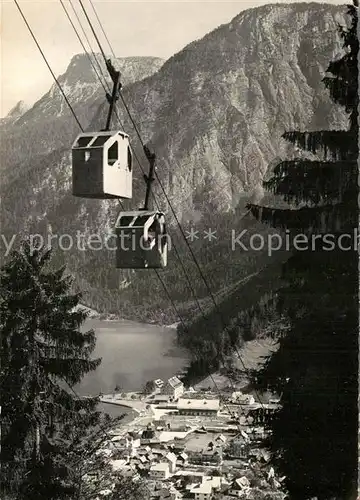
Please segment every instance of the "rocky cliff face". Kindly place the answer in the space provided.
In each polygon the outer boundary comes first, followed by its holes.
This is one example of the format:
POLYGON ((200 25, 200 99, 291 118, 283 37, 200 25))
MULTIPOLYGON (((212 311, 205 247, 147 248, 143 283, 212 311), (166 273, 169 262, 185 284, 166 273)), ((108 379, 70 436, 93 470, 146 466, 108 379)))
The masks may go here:
MULTIPOLYGON (((344 127, 346 122, 342 112, 333 105, 321 81, 329 61, 341 51, 337 30, 337 23, 345 24, 344 7, 315 4, 270 5, 246 11, 200 40, 191 44, 166 62, 158 73, 147 79, 129 86, 124 93, 145 140, 153 144, 159 157, 159 171, 179 214, 183 215, 186 210, 203 210, 210 206, 218 212, 235 208, 242 193, 253 189, 261 180, 269 163, 274 157, 284 155, 284 145, 280 138, 284 131, 294 129, 308 130, 323 127, 344 127)), ((136 142, 136 137, 124 115, 128 130, 136 142)))
MULTIPOLYGON (((231 214, 241 207, 243 198, 254 192, 261 196, 259 186, 271 160, 286 155, 286 146, 281 139, 283 131, 295 129, 346 128, 347 120, 342 111, 331 102, 321 81, 329 61, 342 52, 336 25, 346 23, 346 7, 314 3, 269 5, 244 11, 227 25, 223 25, 200 40, 190 44, 163 64, 160 59, 142 58, 118 60, 125 85, 123 94, 144 140, 155 148, 158 159, 158 173, 178 216, 185 224, 198 218, 222 225, 222 216, 231 224, 231 214)), ((48 93, 20 118, 4 136, 2 143, 2 232, 9 235, 15 232, 41 232, 50 229, 58 234, 80 231, 88 234, 96 232, 103 234, 110 231, 116 215, 116 203, 76 199, 71 196, 71 170, 69 149, 79 130, 57 87, 53 86, 48 93)), ((113 272, 113 261, 105 251, 93 255, 72 251, 61 257, 78 276, 78 284, 98 298, 98 289, 103 290, 101 297, 115 305, 124 302, 158 304, 147 275, 113 272)), ((103 127, 107 111, 103 91, 86 56, 76 56, 59 80, 84 128, 97 131, 103 127)), ((239 268, 246 267, 241 257, 234 263, 233 255, 222 251, 221 243, 209 258, 198 243, 199 251, 209 272, 218 272, 215 288, 239 278, 239 268)), ((135 133, 121 104, 118 108, 120 117, 144 168, 147 166, 135 133)), ((125 206, 135 208, 145 192, 140 168, 135 164, 135 197, 125 206)), ((180 300, 186 300, 190 292, 178 284, 177 268, 172 261, 167 272, 177 287, 180 300)), ((169 208, 159 187, 155 186, 160 204, 168 213, 169 208)))
POLYGON ((0 127, 3 127, 13 125, 29 108, 26 103, 22 100, 21 100, 14 106, 4 118, 0 119, 0 127))
MULTIPOLYGON (((79 54, 73 57, 65 73, 59 77, 58 81, 82 124, 85 129, 94 114, 94 110, 99 100, 104 100, 104 87, 111 92, 112 83, 101 54, 97 54, 95 59, 92 55, 79 54), (100 76, 102 83, 98 81, 100 76)), ((16 125, 20 126, 53 117, 71 116, 71 112, 58 86, 54 83, 48 93, 43 96, 22 118, 16 125)), ((157 71, 162 65, 164 61, 160 58, 150 57, 129 57, 118 59, 112 63, 121 73, 121 81, 124 86, 147 77, 157 71)))

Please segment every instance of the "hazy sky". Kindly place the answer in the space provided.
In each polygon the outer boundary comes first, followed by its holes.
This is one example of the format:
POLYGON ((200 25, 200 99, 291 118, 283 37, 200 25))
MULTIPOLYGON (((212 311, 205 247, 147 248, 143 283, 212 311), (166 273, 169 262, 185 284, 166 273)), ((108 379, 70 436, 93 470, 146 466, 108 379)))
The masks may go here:
MULTIPOLYGON (((262 0, 214 1, 176 0, 147 1, 129 0, 92 0, 111 44, 117 56, 156 56, 167 58, 180 50, 188 43, 203 36, 220 25, 228 22, 242 10, 271 2, 262 0)), ((51 75, 42 58, 13 0, 1 0, 1 100, 0 115, 4 116, 21 99, 30 105, 45 93, 53 82, 51 75)), ((72 56, 83 51, 81 46, 67 18, 59 0, 17 0, 25 16, 49 62, 56 76, 64 72, 72 56)), ((107 46, 93 13, 89 0, 82 0, 94 26, 106 52, 107 46)), ((97 47, 89 29, 78 0, 71 0, 81 19, 94 49, 97 47)), ((77 28, 77 22, 68 0, 63 0, 77 28)), ((331 0, 326 3, 349 3, 342 0, 331 0)))

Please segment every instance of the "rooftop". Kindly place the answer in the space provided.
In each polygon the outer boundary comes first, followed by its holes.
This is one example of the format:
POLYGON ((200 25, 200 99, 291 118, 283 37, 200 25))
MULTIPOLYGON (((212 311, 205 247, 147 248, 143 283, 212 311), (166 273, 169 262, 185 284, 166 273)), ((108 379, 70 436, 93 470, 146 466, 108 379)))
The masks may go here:
POLYGON ((183 384, 179 378, 175 376, 173 377, 171 377, 168 381, 168 383, 171 387, 176 388, 183 385, 183 384))
POLYGON ((177 458, 175 454, 171 452, 170 452, 166 454, 165 458, 169 460, 174 461, 176 462, 177 458))
POLYGON ((157 463, 159 464, 155 464, 150 467, 150 471, 163 471, 161 472, 169 471, 169 464, 167 463, 157 463))
POLYGON ((204 476, 203 479, 202 483, 205 484, 205 483, 210 485, 214 488, 216 489, 221 487, 221 482, 222 484, 221 477, 219 476, 204 476))
POLYGON ((178 410, 200 410, 219 411, 220 407, 220 403, 219 399, 186 399, 180 398, 177 405, 178 410))
POLYGON ((154 384, 158 387, 162 387, 164 385, 164 381, 160 379, 156 379, 155 381, 154 379, 154 384))
POLYGON ((202 483, 193 487, 190 492, 191 492, 191 494, 201 493, 204 494, 211 494, 212 492, 212 486, 211 484, 206 482, 207 483, 202 483))

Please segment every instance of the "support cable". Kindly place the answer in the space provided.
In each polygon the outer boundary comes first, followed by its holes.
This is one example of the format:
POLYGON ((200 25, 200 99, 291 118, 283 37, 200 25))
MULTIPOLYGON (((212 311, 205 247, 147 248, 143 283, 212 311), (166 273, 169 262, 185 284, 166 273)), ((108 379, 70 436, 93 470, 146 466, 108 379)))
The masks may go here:
MULTIPOLYGON (((176 247, 174 246, 175 253, 181 265, 183 271, 186 277, 188 283, 190 287, 190 290, 197 304, 199 311, 203 314, 204 320, 205 317, 195 293, 194 288, 192 287, 190 279, 183 263, 176 247)), ((136 132, 138 136, 143 149, 146 147, 142 139, 139 131, 135 122, 132 118, 130 111, 120 91, 119 94, 122 101, 131 121, 136 132)), ((106 34, 100 19, 94 6, 92 0, 89 0, 103 34, 109 46, 111 52, 114 58, 116 58, 114 51, 106 34)), ((133 153, 142 172, 143 176, 146 175, 144 170, 134 150, 133 153)), ((103 55, 106 64, 107 60, 104 54, 104 51, 99 41, 99 38, 96 36, 95 38, 103 55)), ((93 32, 95 31, 82 3, 83 9, 90 26, 93 32)), ((152 194, 158 211, 160 211, 160 208, 154 194, 152 194)), ((147 202, 145 200, 145 206, 147 206, 147 202)), ((123 208, 121 201, 120 203, 121 207, 123 208)), ((164 188, 161 189, 165 192, 164 188)), ((166 201, 170 204, 169 200, 166 201)))
MULTIPOLYGON (((17 7, 24 21, 42 56, 56 83, 65 99, 67 104, 69 107, 81 130, 83 131, 81 124, 76 115, 71 105, 58 80, 52 70, 41 48, 22 11, 17 1, 18 0, 14 0, 17 7)), ((132 122, 136 128, 137 133, 142 144, 144 145, 143 140, 142 142, 141 136, 131 115, 127 107, 126 107, 132 122)), ((168 202, 174 214, 176 215, 169 200, 167 196, 168 202)), ((215 387, 217 387, 212 375, 213 374, 209 374, 213 381, 215 387)), ((161 279, 159 274, 157 271, 157 275, 158 275, 163 286, 165 285, 161 279)), ((95 35, 100 47, 101 47, 100 43, 97 38, 96 33, 95 35)), ((102 49, 101 50, 104 57, 105 55, 102 49)), ((180 223, 178 222, 180 228, 182 229, 180 223)), ((91 22, 86 14, 87 19, 91 22)), ((162 188, 166 196, 163 186, 162 188)), ((185 240, 188 244, 186 237, 185 237, 185 240)), ((78 1, 82 4, 81 0, 78 1)), ((169 293, 167 297, 170 297, 169 293)), ((185 236, 184 233, 181 233, 185 236)), ((94 30, 93 31, 95 34, 94 30)), ((106 56, 105 59, 106 61, 106 56)))
POLYGON ((87 42, 87 43, 96 63, 100 73, 104 80, 107 85, 107 82, 106 77, 103 70, 103 69, 98 60, 97 56, 94 51, 90 42, 87 34, 84 28, 77 12, 73 4, 72 0, 69 0, 73 12, 77 20, 82 31, 84 37, 87 42))
MULTIPOLYGON (((226 323, 212 291, 209 285, 197 259, 187 239, 183 229, 170 200, 160 179, 156 171, 155 172, 155 176, 163 193, 178 226, 182 236, 187 246, 197 268, 201 278, 204 283, 207 290, 214 305, 214 307, 221 321, 223 330, 226 330, 226 323)), ((133 127, 144 150, 146 147, 135 121, 132 116, 129 108, 123 96, 121 90, 119 94, 133 127)), ((106 63, 107 60, 105 54, 89 17, 83 5, 82 0, 79 0, 96 40, 106 63)), ((236 345, 233 345, 234 349, 246 375, 249 376, 248 370, 236 345)), ((261 405, 263 406, 259 395, 256 390, 255 393, 261 405)), ((251 211, 249 210, 242 216, 244 217, 251 211)), ((103 31, 101 23, 97 15, 97 17, 103 31)))
POLYGON ((93 34, 96 41, 100 49, 100 50, 106 64, 107 59, 104 51, 101 45, 98 37, 94 29, 91 21, 87 13, 83 3, 82 0, 79 0, 79 2, 81 6, 85 16, 88 22, 93 34))
POLYGON ((98 15, 96 10, 93 4, 92 0, 89 0, 90 4, 98 22, 104 36, 108 44, 112 54, 115 59, 116 59, 116 57, 111 45, 104 29, 98 15))
MULTIPOLYGON (((107 90, 101 78, 97 68, 96 67, 93 60, 87 50, 75 26, 67 10, 63 1, 64 0, 60 0, 60 2, 67 17, 72 27, 75 32, 78 39, 83 49, 85 54, 86 54, 93 69, 103 88, 106 94, 107 90)), ((95 57, 94 52, 93 55, 95 57)))
MULTIPOLYGON (((60 89, 65 98, 68 105, 73 112, 77 122, 82 131, 83 130, 79 121, 77 117, 60 84, 56 78, 49 64, 44 56, 45 61, 53 77, 60 89)), ((171 298, 170 294, 167 290, 166 286, 159 273, 155 270, 158 277, 175 311, 177 315, 180 319, 184 327, 186 327, 174 303, 171 298)), ((39 50, 43 54, 42 50, 35 37, 23 13, 18 5, 17 0, 14 0, 17 5, 22 16, 28 28, 34 39, 39 50)), ((218 388, 211 374, 209 374, 213 381, 215 386, 218 390, 218 388)), ((41 292, 45 293, 42 289, 41 292)), ((120 199, 120 203, 122 203, 121 201, 120 199)), ((220 394, 221 396, 221 391, 220 394)))

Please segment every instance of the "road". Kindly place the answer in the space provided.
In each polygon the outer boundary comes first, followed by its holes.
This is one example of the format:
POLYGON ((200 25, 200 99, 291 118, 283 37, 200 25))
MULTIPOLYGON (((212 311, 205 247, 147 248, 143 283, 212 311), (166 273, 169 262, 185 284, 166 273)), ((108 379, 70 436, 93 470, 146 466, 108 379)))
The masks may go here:
POLYGON ((130 408, 139 413, 146 411, 146 403, 142 401, 129 399, 121 399, 115 395, 115 397, 112 395, 104 395, 100 397, 100 402, 104 403, 122 406, 130 408))

